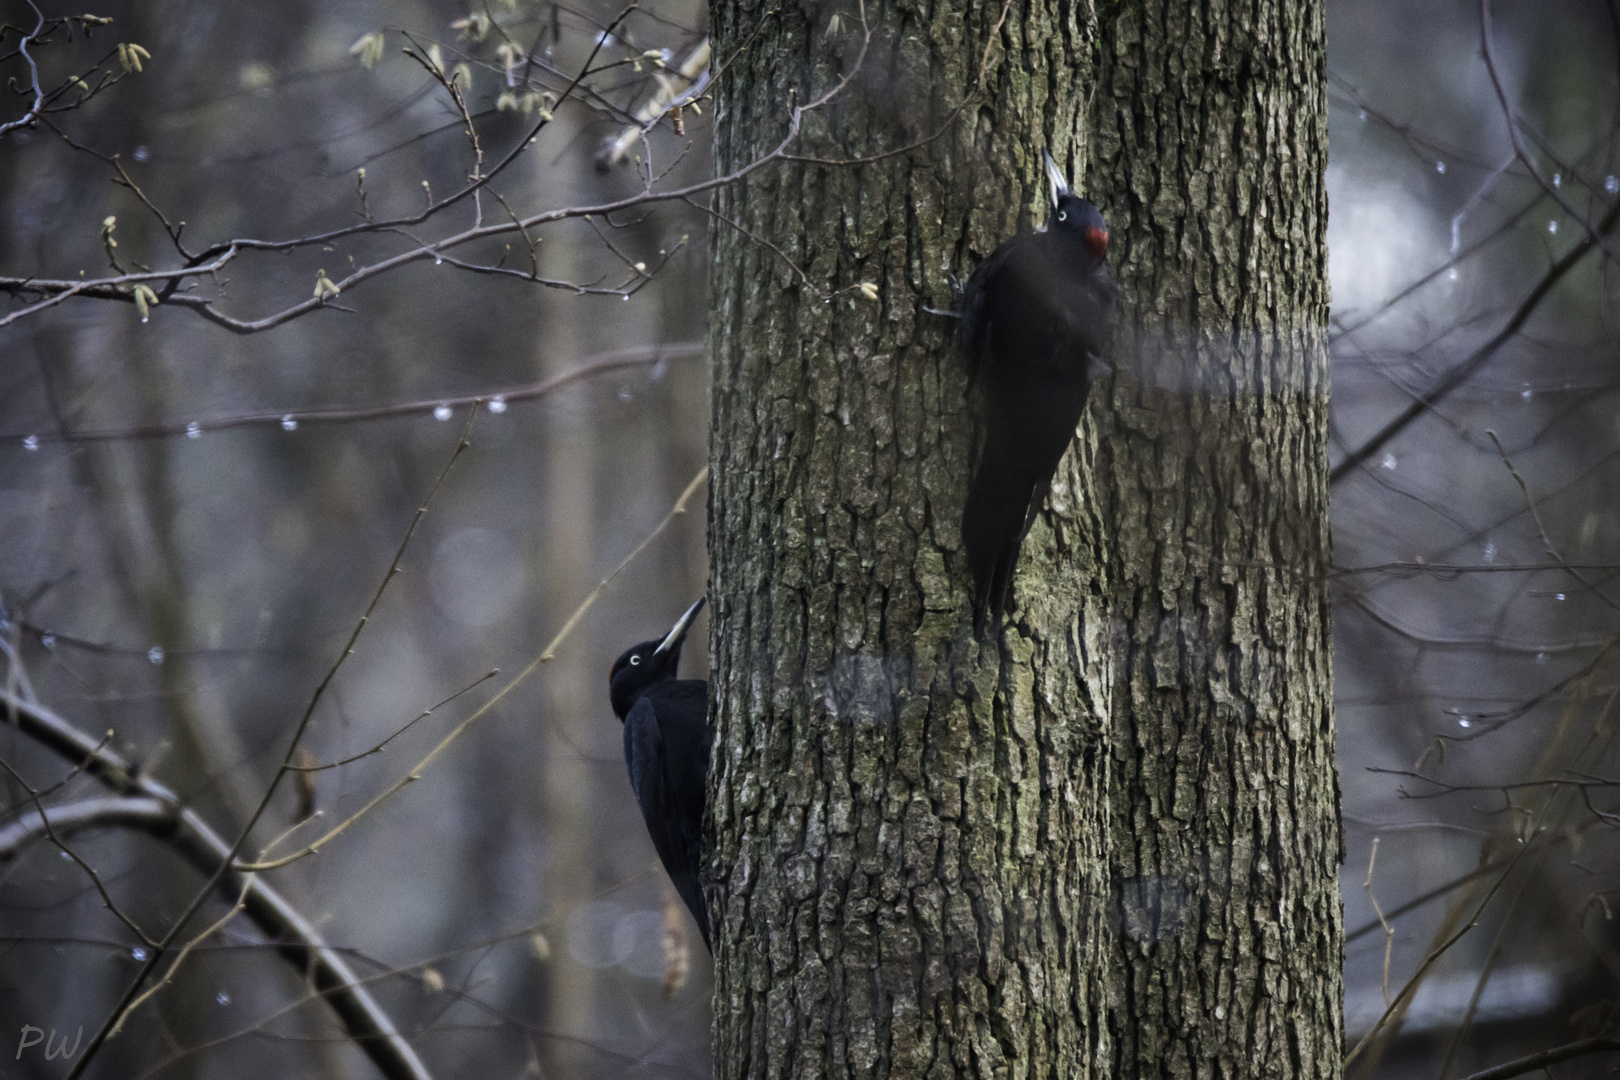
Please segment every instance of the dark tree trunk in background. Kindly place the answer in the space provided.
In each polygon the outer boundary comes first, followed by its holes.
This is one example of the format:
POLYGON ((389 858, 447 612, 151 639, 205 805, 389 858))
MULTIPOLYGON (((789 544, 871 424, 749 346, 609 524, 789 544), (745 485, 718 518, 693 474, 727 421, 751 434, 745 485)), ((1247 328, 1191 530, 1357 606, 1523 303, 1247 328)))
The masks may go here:
MULTIPOLYGON (((1268 0, 1217 18, 1125 6, 1010 8, 990 51, 984 89, 957 118, 950 111, 973 91, 1001 5, 868 6, 872 45, 843 96, 807 120, 802 155, 867 158, 945 132, 922 147, 863 165, 775 164, 717 198, 718 213, 781 249, 778 255, 727 224, 715 228, 712 306, 711 669, 717 736, 712 792, 717 1076, 1335 1076, 1340 1051, 1338 853, 1326 592, 1325 116, 1321 7, 1268 0), (974 642, 960 522, 976 433, 952 322, 920 309, 947 306, 946 270, 964 275, 1002 239, 1046 218, 1038 151, 1047 144, 1110 218, 1125 306, 1113 361, 1023 553, 1008 626, 997 646, 974 642)), ((727 173, 777 145, 792 105, 816 98, 856 65, 862 29, 854 6, 714 6, 716 56, 740 54, 718 87, 716 168, 727 173)))

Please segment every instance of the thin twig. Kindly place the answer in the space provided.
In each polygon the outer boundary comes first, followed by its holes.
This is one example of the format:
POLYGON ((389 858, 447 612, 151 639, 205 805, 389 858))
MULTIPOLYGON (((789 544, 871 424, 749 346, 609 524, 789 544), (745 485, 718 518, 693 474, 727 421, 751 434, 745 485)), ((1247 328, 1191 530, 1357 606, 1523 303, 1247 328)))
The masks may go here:
POLYGON ((98 873, 57 835, 39 794, 4 758, 0 758, 0 765, 29 795, 35 806, 45 833, 56 846, 76 864, 89 878, 99 894, 105 907, 141 941, 150 946, 157 944, 131 917, 124 913, 109 894, 98 873))
POLYGON ((1620 569, 1620 563, 1577 563, 1563 562, 1541 563, 1465 564, 1415 562, 1393 562, 1364 566, 1334 568, 1326 577, 1333 578, 1367 574, 1392 574, 1397 575, 1430 574, 1444 576, 1483 573, 1529 573, 1582 570, 1615 571, 1620 569))
POLYGON ((123 1020, 138 999, 141 989, 190 920, 231 869, 236 854, 269 806, 282 780, 294 772, 290 768, 303 736, 324 693, 346 661, 390 582, 399 572, 404 554, 432 499, 466 449, 476 410, 472 410, 455 449, 410 523, 392 562, 342 651, 313 693, 286 749, 283 760, 253 812, 204 888, 200 890, 154 947, 135 978, 65 1079, 76 1080, 108 1038, 121 1027, 123 1020))
POLYGON ((419 722, 447 704, 452 702, 499 673, 499 669, 492 669, 455 693, 424 710, 411 720, 390 734, 380 742, 365 751, 329 763, 315 764, 293 764, 288 768, 301 773, 312 773, 334 769, 382 752, 393 741, 406 733, 419 722))
MULTIPOLYGON (((180 239, 185 223, 175 226, 159 207, 150 199, 129 174, 118 155, 104 155, 94 151, 88 151, 100 157, 114 168, 118 174, 118 182, 132 191, 140 202, 147 207, 163 228, 179 255, 188 259, 193 257, 191 252, 187 251, 180 239)), ((66 142, 71 146, 76 144, 52 124, 53 130, 66 142)))
POLYGON ((1518 486, 1547 553, 1563 569, 1579 583, 1613 609, 1620 610, 1620 606, 1578 570, 1566 563, 1552 541, 1540 513, 1539 505, 1532 495, 1526 482, 1517 470, 1494 429, 1488 429, 1487 434, 1496 447, 1505 467, 1518 486))
POLYGON ((408 31, 404 36, 415 46, 417 51, 406 50, 406 54, 422 66, 448 93, 464 126, 464 131, 471 144, 475 158, 473 171, 468 178, 473 191, 474 207, 474 225, 481 225, 483 218, 481 182, 484 154, 473 119, 457 82, 432 61, 429 53, 408 31))
POLYGON ((181 966, 199 944, 228 925, 244 908, 248 892, 252 885, 252 878, 244 874, 241 888, 235 901, 221 917, 194 937, 181 948, 164 974, 141 993, 124 1009, 111 1033, 115 1036, 121 1030, 125 1021, 142 1005, 171 983, 181 966))
POLYGON ((1380 838, 1373 837, 1364 888, 1386 936, 1382 973, 1382 993, 1387 1008, 1390 1004, 1389 991, 1389 976, 1394 930, 1387 920, 1377 900, 1372 887, 1374 869, 1380 838))
MULTIPOLYGON (((84 764, 84 771, 114 792, 125 797, 114 817, 100 820, 140 828, 171 845, 191 866, 212 879, 221 866, 227 868, 234 848, 197 813, 184 807, 177 795, 45 707, 5 690, 0 696, 12 725, 65 760, 84 764), (142 798, 155 801, 156 808, 139 803, 142 798)), ((249 878, 246 914, 298 971, 307 973, 317 990, 342 1021, 349 1035, 390 1080, 429 1080, 429 1072, 340 952, 327 944, 311 922, 261 878, 249 878)), ((53 812, 64 829, 70 829, 82 815, 65 806, 53 812)), ((217 888, 233 895, 243 879, 230 872, 219 878, 217 888)), ((0 832, 5 837, 14 825, 0 832)))
POLYGON ((46 19, 35 0, 27 0, 28 5, 36 15, 37 23, 34 30, 24 35, 16 51, 16 55, 21 55, 30 70, 29 83, 32 94, 32 101, 24 115, 16 120, 0 124, 0 137, 13 130, 32 125, 44 106, 45 96, 41 85, 37 61, 29 50, 29 45, 38 42, 46 27, 46 19))
POLYGON ((689 198, 682 201, 692 208, 737 231, 751 242, 772 252, 798 277, 802 286, 818 299, 824 299, 827 294, 816 286, 805 271, 775 243, 758 235, 739 222, 695 200, 689 198))
POLYGON ((673 359, 700 356, 705 346, 701 340, 634 347, 596 354, 578 366, 543 381, 467 395, 432 398, 376 407, 299 410, 274 410, 208 419, 127 428, 42 431, 38 433, 13 433, 0 435, 0 442, 32 438, 38 443, 136 440, 178 437, 243 427, 278 425, 289 431, 306 424, 345 423, 438 412, 436 410, 540 400, 570 385, 598 375, 629 368, 651 366, 673 359))
POLYGON ((1522 845, 1502 873, 1491 886, 1470 917, 1461 927, 1427 955, 1413 975, 1389 1004, 1376 1022, 1342 1061, 1340 1070, 1347 1070, 1381 1029, 1416 989, 1436 962, 1470 931, 1476 926, 1483 912, 1526 852, 1535 844, 1533 840, 1522 845))
POLYGON ((1464 1080, 1504 1080, 1530 1072, 1545 1069, 1552 1065, 1595 1053, 1620 1050, 1620 1040, 1610 1036, 1598 1036, 1580 1040, 1519 1058, 1471 1075, 1464 1080))
POLYGON ((1604 216, 1595 233, 1582 240, 1552 266, 1498 333, 1445 374, 1385 426, 1331 469, 1329 476, 1330 484, 1336 484, 1351 472, 1361 467, 1369 458, 1422 414, 1435 406, 1484 367, 1506 343, 1514 337, 1552 289, 1594 246, 1594 236, 1607 236, 1620 221, 1620 205, 1616 205, 1604 216))
MULTIPOLYGON (((153 997, 172 982, 186 960, 196 948, 210 937, 224 929, 245 908, 247 899, 255 880, 250 876, 244 875, 237 897, 224 915, 195 936, 183 946, 162 976, 135 999, 125 1011, 123 1017, 113 1031, 115 1036, 131 1014, 142 1004, 153 997)), ((298 828, 301 823, 295 823, 261 850, 261 856, 298 828)))
POLYGON ((493 696, 447 734, 435 747, 401 778, 315 841, 300 850, 274 860, 237 864, 235 868, 241 871, 261 872, 278 868, 312 855, 415 780, 476 722, 481 719, 544 664, 555 658, 556 652, 612 581, 638 557, 667 527, 677 516, 684 514, 687 502, 708 477, 708 468, 704 467, 690 482, 667 514, 615 568, 589 593, 539 655, 493 696))
MULTIPOLYGON (((1505 865, 1508 859, 1503 858, 1482 865, 1467 873, 1427 892, 1400 906, 1388 913, 1388 918, 1397 918, 1446 895, 1455 890, 1505 865)), ((1388 925, 1382 912, 1378 920, 1367 923, 1346 935, 1345 940, 1346 945, 1388 925)))
POLYGON ((1620 255, 1608 246, 1605 235, 1595 231, 1589 219, 1577 208, 1568 202, 1559 188, 1548 180, 1523 144, 1516 115, 1500 77, 1495 62, 1494 38, 1490 9, 1490 0, 1480 0, 1480 17, 1482 37, 1482 52, 1488 73, 1504 115, 1510 140, 1516 156, 1548 196, 1570 217, 1581 224, 1588 240, 1596 243, 1610 259, 1620 262, 1620 255))
MULTIPOLYGON (((31 796, 30 801, 37 804, 37 800, 45 798, 64 788, 76 777, 84 771, 90 759, 86 758, 75 765, 55 783, 31 796)), ((26 686, 26 678, 21 678, 16 686, 8 684, 7 690, 11 693, 18 693, 19 689, 25 691, 19 695, 25 700, 37 701, 30 686, 26 686)), ((11 643, 0 641, 0 651, 4 651, 12 665, 13 672, 22 676, 21 670, 15 659, 15 648, 11 643)), ((22 813, 22 806, 12 806, 0 813, 0 817, 8 817, 22 813)), ((110 729, 97 745, 97 750, 109 743, 113 734, 110 729)))

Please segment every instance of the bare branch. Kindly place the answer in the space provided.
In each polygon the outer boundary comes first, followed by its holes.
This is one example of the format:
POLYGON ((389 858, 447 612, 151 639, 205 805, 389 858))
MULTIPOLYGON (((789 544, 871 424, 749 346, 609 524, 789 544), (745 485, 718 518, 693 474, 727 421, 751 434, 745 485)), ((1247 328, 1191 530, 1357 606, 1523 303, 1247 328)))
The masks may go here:
POLYGON ((1620 780, 1600 777, 1579 777, 1549 778, 1493 784, 1455 784, 1438 780, 1416 771, 1381 767, 1368 767, 1368 773, 1399 776, 1434 785, 1435 791, 1424 793, 1401 792, 1403 797, 1420 800, 1460 793, 1495 792, 1505 795, 1514 791, 1565 787, 1587 790, 1594 788, 1620 788, 1620 780))
POLYGON ((107 890, 98 873, 57 835, 38 792, 4 759, 0 757, 0 765, 29 795, 35 806, 43 830, 55 845, 77 865, 90 879, 100 896, 105 907, 142 942, 150 946, 156 944, 138 924, 117 905, 107 890))
MULTIPOLYGON (((235 849, 194 811, 183 807, 176 793, 137 771, 117 753, 104 747, 47 708, 2 691, 8 719, 25 734, 70 762, 85 762, 85 771, 110 789, 125 797, 120 824, 144 829, 165 840, 203 875, 217 878, 216 889, 233 898, 246 881, 245 911, 289 962, 306 972, 349 1033, 385 1076, 399 1080, 428 1080, 429 1072, 338 950, 329 947, 314 926, 263 879, 241 877, 227 869, 235 849), (165 815, 142 813, 140 799, 152 800, 165 808, 165 815)), ((8 836, 15 824, 0 832, 0 837, 8 836)))
POLYGON ((1592 1054, 1620 1050, 1620 1040, 1607 1036, 1599 1036, 1580 1040, 1513 1060, 1473 1074, 1464 1080, 1504 1080, 1530 1072, 1545 1069, 1552 1065, 1592 1054))
POLYGON ((1488 430, 1487 434, 1497 449, 1503 463, 1518 486, 1546 551, 1569 575, 1613 609, 1620 610, 1620 605, 1585 577, 1580 570, 1567 564, 1553 543, 1542 519, 1539 505, 1532 495, 1526 482, 1517 470, 1494 430, 1488 430))
MULTIPOLYGON (((1469 883, 1506 865, 1512 857, 1502 857, 1484 864, 1395 908, 1386 915, 1388 919, 1397 918, 1444 896, 1469 883)), ((1387 926, 1386 917, 1381 914, 1379 919, 1365 924, 1346 934, 1345 942, 1347 946, 1360 938, 1387 926)))
POLYGON ((67 1080, 76 1080, 108 1038, 121 1027, 124 1019, 137 1002, 143 999, 141 989, 202 904, 233 868, 232 861, 267 809, 282 779, 293 774, 291 766, 303 736, 324 693, 349 656, 391 580, 398 574, 405 551, 432 499, 465 449, 476 412, 472 410, 457 446, 410 523, 392 562, 341 653, 316 688, 295 729, 280 766, 254 810, 203 889, 199 891, 153 948, 136 976, 68 1074, 67 1080))
POLYGON ((24 36, 16 51, 24 60, 29 70, 29 82, 32 95, 32 101, 23 116, 15 120, 0 124, 0 137, 15 129, 31 126, 40 114, 45 101, 45 94, 41 85, 37 61, 29 50, 29 46, 38 42, 46 29, 46 19, 35 0, 25 0, 38 19, 35 28, 24 36))
POLYGON ((179 818, 175 806, 150 796, 90 798, 51 808, 48 818, 37 809, 24 814, 0 830, 0 862, 15 859, 22 848, 54 833, 58 842, 81 831, 101 827, 137 827, 154 834, 173 830, 178 824, 179 818))
POLYGON ((587 378, 629 368, 655 366, 673 359, 700 356, 705 345, 699 340, 629 348, 594 354, 579 366, 542 381, 477 394, 435 398, 374 407, 282 411, 278 410, 175 423, 116 429, 58 430, 0 435, 0 441, 33 438, 36 445, 48 442, 118 441, 178 437, 243 427, 278 426, 290 431, 306 424, 349 423, 420 414, 436 414, 438 410, 480 406, 499 408, 510 403, 539 400, 587 378))
MULTIPOLYGON (((0 328, 77 295, 134 303, 134 294, 129 287, 140 283, 163 282, 169 287, 182 280, 209 275, 223 269, 237 254, 236 248, 228 248, 210 264, 186 270, 133 272, 111 277, 75 281, 32 278, 0 277, 0 288, 14 294, 25 293, 45 295, 46 299, 0 318, 0 328)), ((178 303, 199 298, 177 296, 165 302, 178 303)))
POLYGON ((592 72, 591 65, 605 43, 622 22, 639 6, 632 2, 606 28, 578 72, 559 97, 552 113, 543 115, 533 126, 490 171, 447 198, 432 204, 420 214, 381 222, 369 222, 294 240, 269 242, 253 240, 232 241, 212 247, 195 256, 201 261, 230 248, 282 251, 297 248, 331 243, 335 240, 349 236, 421 224, 437 213, 464 200, 486 186, 512 164, 550 122, 554 113, 581 85, 585 77, 592 72))
POLYGON ((404 734, 421 721, 445 705, 454 701, 499 673, 499 669, 492 669, 455 693, 424 710, 376 744, 365 751, 328 763, 294 763, 287 768, 305 775, 340 767, 382 752, 392 742, 404 734))
MULTIPOLYGON (((863 2, 860 8, 863 39, 854 63, 831 88, 805 104, 792 107, 784 137, 772 151, 730 173, 678 189, 655 191, 649 186, 636 195, 590 206, 565 207, 486 226, 479 220, 472 227, 353 270, 301 302, 259 319, 241 319, 216 310, 214 300, 180 291, 183 284, 215 271, 242 251, 287 251, 364 233, 397 232, 435 216, 445 208, 480 191, 522 152, 549 121, 549 112, 500 162, 448 199, 432 202, 418 215, 386 221, 371 221, 289 241, 234 240, 205 249, 175 269, 78 281, 29 277, 0 277, 0 288, 15 294, 42 296, 41 300, 0 319, 0 328, 75 296, 133 302, 132 286, 149 281, 163 282, 160 297, 162 304, 190 309, 208 321, 240 335, 266 331, 331 304, 328 300, 372 278, 428 257, 442 264, 448 251, 476 241, 518 232, 528 238, 528 230, 553 222, 603 215, 668 201, 681 201, 733 184, 770 163, 782 159, 801 133, 804 116, 837 98, 861 69, 872 40, 863 2)), ((609 36, 604 34, 559 101, 559 106, 594 69, 589 66, 609 36)), ((502 273, 500 269, 452 260, 459 268, 486 273, 502 273)), ((632 3, 610 24, 609 33, 637 7, 632 3)))
POLYGON ((1556 571, 1570 572, 1583 570, 1620 571, 1620 563, 1571 563, 1567 562, 1502 564, 1459 564, 1414 562, 1394 562, 1358 567, 1343 567, 1332 570, 1328 576, 1332 578, 1366 574, 1392 574, 1398 576, 1426 574, 1452 578, 1464 574, 1529 573, 1556 571))
MULTIPOLYGON (((116 1035, 121 1029, 124 1022, 141 1005, 159 993, 163 988, 172 983, 179 970, 196 948, 213 935, 222 931, 245 907, 248 892, 252 886, 254 880, 250 877, 243 880, 241 889, 226 913, 196 935, 181 948, 162 976, 131 1002, 111 1034, 116 1035)), ((297 829, 300 823, 295 824, 270 843, 271 848, 289 833, 297 829)))
POLYGON ((1607 230, 1597 231, 1581 211, 1568 202, 1560 188, 1548 180, 1523 144, 1518 120, 1496 67, 1494 55, 1495 51, 1489 0, 1480 0, 1480 15, 1483 57, 1505 119, 1510 140, 1518 159, 1551 199, 1570 217, 1581 224, 1588 241, 1595 242, 1611 260, 1620 262, 1620 257, 1607 243, 1605 237, 1607 230))
POLYGON ((1427 163, 1432 164, 1436 153, 1448 159, 1487 169, 1493 167, 1494 162, 1485 155, 1408 121, 1404 121, 1380 109, 1364 95, 1359 87, 1330 67, 1327 73, 1329 84, 1346 98, 1360 111, 1400 137, 1414 153, 1427 163))
POLYGON ((1478 924, 1481 915, 1527 851, 1535 845, 1533 840, 1521 845, 1465 923, 1426 956, 1416 971, 1386 1008, 1377 1021, 1344 1058, 1340 1067, 1347 1069, 1416 989, 1436 962, 1478 924))
POLYGON ((1582 240, 1552 266, 1498 333, 1444 375, 1405 409, 1369 439, 1334 466, 1329 473, 1329 484, 1336 484, 1352 471, 1358 469, 1375 453, 1416 419, 1470 379, 1492 359, 1502 346, 1514 337, 1552 289, 1593 247, 1597 237, 1606 237, 1620 221, 1620 205, 1615 205, 1604 217, 1595 231, 1582 240))
POLYGON ((1379 837, 1374 837, 1371 846, 1364 888, 1385 934, 1385 943, 1382 972, 1382 991, 1386 1007, 1390 1004, 1389 993, 1389 976, 1394 930, 1386 918, 1373 890, 1373 875, 1379 844, 1379 837))

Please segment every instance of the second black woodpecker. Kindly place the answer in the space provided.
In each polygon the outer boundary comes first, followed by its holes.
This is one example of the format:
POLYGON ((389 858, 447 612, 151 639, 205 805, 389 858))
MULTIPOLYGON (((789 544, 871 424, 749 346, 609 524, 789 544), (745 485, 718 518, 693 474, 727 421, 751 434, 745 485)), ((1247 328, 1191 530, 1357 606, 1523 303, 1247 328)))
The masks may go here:
POLYGON ((1086 401, 1094 368, 1109 340, 1118 293, 1105 264, 1109 230, 1096 205, 1072 193, 1049 152, 1042 150, 1053 201, 1047 230, 1008 239, 977 267, 962 292, 960 333, 971 380, 981 388, 985 423, 983 448, 963 512, 963 538, 973 576, 975 633, 982 636, 989 622, 998 623, 1006 606, 1019 549, 1047 495, 1055 470, 1074 435, 1086 401))
POLYGON ((702 822, 712 737, 707 721, 707 684, 704 680, 676 678, 683 640, 705 601, 702 597, 685 612, 665 637, 640 643, 622 654, 610 668, 610 702, 623 725, 624 753, 630 781, 654 847, 675 888, 696 919, 706 947, 712 952, 709 923, 700 880, 702 822))

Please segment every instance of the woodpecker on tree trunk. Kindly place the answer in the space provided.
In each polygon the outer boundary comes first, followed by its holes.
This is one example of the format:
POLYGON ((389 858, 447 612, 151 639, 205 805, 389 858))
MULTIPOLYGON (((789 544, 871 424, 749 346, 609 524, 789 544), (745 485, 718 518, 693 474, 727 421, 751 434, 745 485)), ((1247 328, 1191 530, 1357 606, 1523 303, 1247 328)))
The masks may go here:
POLYGON ((972 383, 981 390, 985 440, 963 512, 963 537, 974 581, 974 632, 979 635, 1004 612, 1020 547, 1045 499, 1059 462, 1073 437, 1085 405, 1094 367, 1104 366, 1101 355, 1108 342, 1118 293, 1105 264, 1109 231, 1097 206, 1072 193, 1048 150, 1042 153, 1051 188, 1052 212, 1045 230, 1008 239, 975 269, 962 292, 960 337, 972 383))
POLYGON ((685 612, 665 637, 640 643, 623 653, 612 665, 609 678, 611 708, 623 723, 624 751, 630 781, 657 854, 679 894, 696 919, 705 944, 711 951, 709 922, 699 876, 701 864, 701 836, 712 735, 707 720, 707 683, 702 680, 676 678, 682 643, 705 600, 701 597, 685 612))

